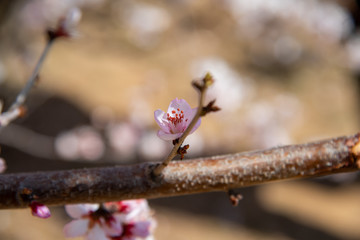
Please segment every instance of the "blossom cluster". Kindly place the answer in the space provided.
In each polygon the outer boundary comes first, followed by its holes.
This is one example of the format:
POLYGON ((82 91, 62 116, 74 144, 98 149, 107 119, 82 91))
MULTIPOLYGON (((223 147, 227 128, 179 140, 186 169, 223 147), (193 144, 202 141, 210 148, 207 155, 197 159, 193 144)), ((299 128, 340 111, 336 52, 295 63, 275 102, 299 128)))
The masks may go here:
POLYGON ((78 237, 83 236, 87 240, 133 240, 144 239, 148 240, 153 239, 152 232, 156 224, 146 200, 142 199, 137 200, 130 200, 114 202, 110 202, 102 204, 87 204, 65 205, 66 212, 74 219, 64 227, 64 233, 66 237, 78 237))

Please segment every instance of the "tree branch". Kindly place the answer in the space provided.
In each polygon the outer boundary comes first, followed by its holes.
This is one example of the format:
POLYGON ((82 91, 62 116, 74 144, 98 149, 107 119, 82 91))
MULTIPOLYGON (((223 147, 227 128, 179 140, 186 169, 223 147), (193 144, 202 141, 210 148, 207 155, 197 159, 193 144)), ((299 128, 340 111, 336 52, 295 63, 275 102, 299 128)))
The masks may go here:
POLYGON ((156 198, 215 191, 226 191, 230 189, 266 183, 277 180, 322 176, 342 172, 358 171, 360 163, 360 133, 355 135, 330 139, 311 143, 278 147, 264 150, 188 160, 171 162, 162 172, 161 178, 152 180, 151 173, 158 163, 145 163, 137 165, 75 170, 0 175, 0 209, 27 207, 31 198, 45 205, 62 205, 71 203, 102 202, 125 199, 148 198, 156 198))

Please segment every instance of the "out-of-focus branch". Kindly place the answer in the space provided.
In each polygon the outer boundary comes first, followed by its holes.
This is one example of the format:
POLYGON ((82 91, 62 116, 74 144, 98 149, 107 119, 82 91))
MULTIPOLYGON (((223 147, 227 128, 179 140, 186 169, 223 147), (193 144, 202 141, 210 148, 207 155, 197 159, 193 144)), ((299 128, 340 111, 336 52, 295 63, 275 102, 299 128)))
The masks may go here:
POLYGON ((0 145, 6 145, 17 149, 30 155, 41 158, 47 159, 58 160, 57 156, 54 149, 54 143, 55 139, 54 138, 37 133, 23 126, 15 124, 9 124, 6 128, 2 128, 0 132, 0 145))
POLYGON ((71 8, 68 12, 64 17, 60 19, 57 28, 53 30, 49 29, 47 31, 47 40, 46 45, 31 75, 23 88, 17 96, 15 100, 11 105, 9 109, 5 112, 0 114, 0 129, 24 114, 24 109, 23 105, 28 97, 30 91, 34 86, 38 78, 40 70, 52 46, 57 38, 62 37, 71 37, 76 35, 75 27, 81 17, 81 13, 79 9, 75 8, 71 8))
POLYGON ((71 203, 102 202, 125 199, 148 198, 156 198, 215 191, 226 191, 230 189, 266 183, 278 180, 323 176, 343 172, 358 171, 360 163, 360 133, 355 135, 330 139, 311 143, 278 147, 264 150, 188 160, 171 162, 167 167, 163 169, 161 177, 155 180, 150 176, 157 163, 144 163, 138 165, 50 172, 44 172, 0 175, 0 209, 28 207, 30 199, 36 199, 37 202, 48 205, 62 205, 71 203))
POLYGON ((30 91, 34 85, 38 77, 39 72, 50 49, 54 42, 55 38, 51 39, 51 37, 47 42, 47 43, 31 75, 26 84, 19 94, 17 96, 15 101, 10 107, 10 111, 14 109, 18 108, 22 105, 23 105, 30 91))
POLYGON ((53 45, 54 39, 49 39, 33 71, 26 84, 17 96, 15 100, 10 107, 9 110, 5 112, 0 114, 0 128, 1 128, 8 125, 8 124, 24 114, 24 108, 21 107, 24 103, 30 91, 33 87, 38 77, 39 72, 48 53, 52 45, 53 45))

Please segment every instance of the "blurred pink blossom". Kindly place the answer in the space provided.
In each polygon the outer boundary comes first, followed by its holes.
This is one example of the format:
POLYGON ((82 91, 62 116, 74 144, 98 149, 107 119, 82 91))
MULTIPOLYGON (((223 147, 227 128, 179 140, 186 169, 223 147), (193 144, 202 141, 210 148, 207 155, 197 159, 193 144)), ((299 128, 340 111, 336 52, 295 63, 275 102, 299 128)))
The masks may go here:
POLYGON ((155 223, 151 216, 151 213, 146 200, 142 199, 140 200, 133 200, 114 202, 109 202, 102 205, 96 204, 88 204, 66 205, 65 208, 67 212, 74 220, 64 226, 64 233, 66 237, 76 237, 83 236, 88 240, 128 240, 143 239, 151 236, 155 223))
POLYGON ((85 236, 85 239, 92 240, 107 240, 109 235, 117 235, 122 233, 123 229, 121 223, 116 220, 111 213, 106 211, 105 209, 101 208, 99 204, 79 204, 75 205, 66 205, 65 207, 66 211, 71 217, 76 219, 65 225, 64 229, 64 233, 66 237, 74 237, 85 236))
MULTIPOLYGON (((159 109, 154 112, 154 116, 157 123, 161 128, 157 134, 161 139, 166 140, 174 140, 180 138, 184 131, 185 131, 196 114, 197 108, 192 109, 188 103, 183 99, 175 98, 170 104, 168 108, 167 113, 159 109)), ((202 119, 199 119, 191 131, 190 134, 194 132, 200 125, 202 119)))
POLYGON ((4 159, 0 157, 0 173, 4 172, 6 169, 7 168, 6 163, 4 159))

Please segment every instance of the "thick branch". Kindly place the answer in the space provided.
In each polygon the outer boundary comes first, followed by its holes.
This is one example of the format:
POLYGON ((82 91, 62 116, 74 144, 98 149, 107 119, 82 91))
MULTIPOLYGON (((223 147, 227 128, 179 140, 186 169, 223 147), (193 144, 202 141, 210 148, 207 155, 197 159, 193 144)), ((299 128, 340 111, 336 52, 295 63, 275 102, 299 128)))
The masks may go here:
POLYGON ((156 164, 152 163, 144 163, 138 165, 63 171, 14 174, 8 174, 0 175, 0 209, 26 207, 29 203, 28 193, 32 194, 38 202, 48 205, 62 205, 70 203, 101 202, 126 199, 145 198, 156 198, 214 191, 219 191, 265 183, 277 180, 322 176, 342 172, 349 172, 358 170, 360 161, 360 133, 352 136, 336 138, 307 144, 278 147, 265 150, 233 154, 213 157, 171 162, 162 172, 161 178, 155 180, 151 179, 151 173, 156 164))

